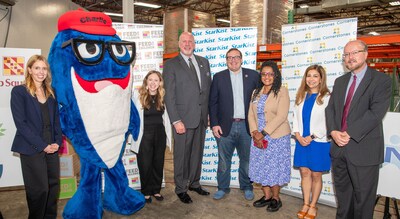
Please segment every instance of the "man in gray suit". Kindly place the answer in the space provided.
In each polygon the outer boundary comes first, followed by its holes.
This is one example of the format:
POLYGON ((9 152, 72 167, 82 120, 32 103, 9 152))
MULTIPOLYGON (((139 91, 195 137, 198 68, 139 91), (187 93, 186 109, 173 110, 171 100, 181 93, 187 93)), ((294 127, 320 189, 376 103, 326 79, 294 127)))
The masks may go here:
POLYGON ((202 57, 193 54, 195 47, 195 43, 193 35, 188 32, 183 32, 179 38, 179 42, 180 54, 164 63, 163 75, 166 93, 165 98, 166 107, 174 129, 174 178, 176 187, 175 192, 183 203, 192 203, 190 196, 186 193, 188 189, 196 192, 201 195, 209 195, 210 193, 202 188, 199 183, 200 179, 205 136, 205 132, 208 122, 208 100, 211 81, 211 74, 208 60, 202 57))
POLYGON ((331 148, 332 170, 336 195, 338 203, 337 213, 336 218, 353 218, 372 219, 374 209, 379 173, 379 165, 383 163, 384 147, 384 141, 382 124, 382 120, 389 107, 391 90, 391 81, 390 77, 367 66, 366 60, 368 55, 368 50, 367 46, 363 41, 355 40, 347 43, 344 49, 343 60, 346 67, 350 72, 336 79, 334 85, 329 103, 326 109, 327 127, 328 133, 332 138, 331 148))

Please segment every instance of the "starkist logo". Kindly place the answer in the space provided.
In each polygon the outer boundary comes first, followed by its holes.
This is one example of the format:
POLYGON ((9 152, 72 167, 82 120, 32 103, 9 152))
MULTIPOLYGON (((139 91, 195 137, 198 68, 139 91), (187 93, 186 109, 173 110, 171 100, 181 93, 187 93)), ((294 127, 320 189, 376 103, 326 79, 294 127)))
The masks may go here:
POLYGON ((102 17, 82 17, 81 19, 80 17, 80 21, 81 23, 94 22, 99 22, 105 24, 107 24, 107 21, 102 17))

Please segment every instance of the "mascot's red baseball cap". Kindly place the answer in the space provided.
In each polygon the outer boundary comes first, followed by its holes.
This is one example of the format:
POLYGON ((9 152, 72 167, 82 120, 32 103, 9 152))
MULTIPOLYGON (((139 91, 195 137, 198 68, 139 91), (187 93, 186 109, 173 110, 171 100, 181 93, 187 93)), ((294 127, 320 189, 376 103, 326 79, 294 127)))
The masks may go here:
POLYGON ((85 33, 99 35, 111 35, 111 36, 116 34, 115 28, 112 28, 112 21, 110 17, 105 14, 101 12, 97 12, 85 11, 82 8, 77 10, 67 12, 60 17, 58 21, 58 32, 65 30, 70 29, 78 31, 85 33))

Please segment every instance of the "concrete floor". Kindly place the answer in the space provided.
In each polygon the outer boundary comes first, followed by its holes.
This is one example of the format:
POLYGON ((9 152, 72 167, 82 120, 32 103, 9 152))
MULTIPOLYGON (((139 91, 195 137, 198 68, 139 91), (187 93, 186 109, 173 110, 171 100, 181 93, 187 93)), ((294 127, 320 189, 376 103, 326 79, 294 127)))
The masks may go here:
MULTIPOLYGON (((104 211, 103 218, 108 219, 143 218, 205 218, 209 219, 218 218, 266 218, 277 219, 296 218, 296 214, 302 204, 302 200, 298 198, 282 194, 281 198, 284 206, 277 212, 273 213, 267 212, 265 208, 254 208, 252 205, 253 201, 248 201, 244 199, 243 194, 239 189, 232 189, 231 193, 221 200, 218 201, 211 199, 216 189, 215 187, 203 186, 212 194, 209 196, 201 196, 193 192, 188 192, 194 202, 190 204, 183 204, 174 193, 172 155, 167 150, 165 164, 165 173, 166 187, 162 189, 161 193, 165 197, 164 201, 158 202, 154 198, 152 203, 148 204, 141 210, 135 214, 130 216, 125 216, 106 211, 104 211)), ((27 218, 28 212, 25 197, 25 191, 22 189, 9 188, 0 190, 0 211, 2 212, 4 219, 12 219, 27 218)), ((336 209, 322 204, 318 206, 318 218, 323 219, 335 218, 336 209)), ((383 199, 378 204, 375 210, 374 218, 383 218, 383 199)), ((61 216, 65 205, 68 200, 60 200, 58 207, 59 214, 58 218, 62 218, 61 216)), ((254 190, 255 196, 255 200, 260 198, 262 194, 260 187, 256 185, 254 190)), ((390 210, 393 215, 393 207, 390 210)))

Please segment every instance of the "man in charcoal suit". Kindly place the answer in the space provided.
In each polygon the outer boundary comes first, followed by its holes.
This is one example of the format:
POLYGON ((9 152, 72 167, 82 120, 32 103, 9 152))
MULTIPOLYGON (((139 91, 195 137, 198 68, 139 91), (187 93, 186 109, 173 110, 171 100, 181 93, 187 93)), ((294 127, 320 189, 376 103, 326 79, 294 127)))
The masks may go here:
POLYGON ((380 164, 383 163, 384 147, 384 140, 382 124, 382 120, 389 107, 391 90, 391 81, 390 77, 367 66, 366 60, 368 55, 368 50, 367 46, 363 41, 355 40, 347 43, 344 49, 343 57, 343 61, 346 67, 350 72, 336 79, 334 85, 329 103, 326 109, 327 129, 328 133, 333 139, 331 147, 332 170, 336 195, 338 203, 337 214, 337 218, 358 218, 367 219, 372 218, 374 209, 379 173, 380 164))
POLYGON ((202 188, 199 183, 200 179, 205 136, 205 131, 208 124, 208 100, 211 81, 211 74, 208 60, 200 56, 194 55, 195 43, 193 35, 188 32, 183 32, 179 38, 179 42, 180 54, 164 63, 163 76, 166 91, 165 100, 166 106, 169 116, 174 128, 174 178, 176 187, 175 191, 180 200, 184 203, 192 203, 191 197, 187 194, 187 190, 194 191, 201 195, 209 195, 209 192, 202 188))

